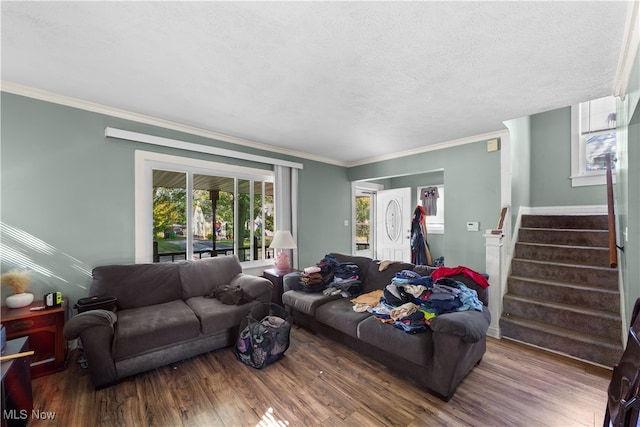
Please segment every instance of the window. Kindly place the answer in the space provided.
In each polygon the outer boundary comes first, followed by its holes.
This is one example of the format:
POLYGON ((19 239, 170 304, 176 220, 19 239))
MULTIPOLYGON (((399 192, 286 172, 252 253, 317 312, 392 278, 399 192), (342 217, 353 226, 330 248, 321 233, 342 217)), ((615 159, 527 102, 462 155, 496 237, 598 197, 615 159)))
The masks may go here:
POLYGON ((444 234, 444 185, 426 185, 417 188, 417 200, 418 204, 422 203, 421 196, 421 190, 430 187, 437 187, 438 196, 436 199, 436 215, 431 215, 425 216, 425 222, 428 233, 437 234, 444 234))
MULTIPOLYGON (((606 179, 605 174, 606 170, 605 161, 607 154, 612 154, 615 160, 616 144, 616 101, 614 97, 610 96, 582 103, 572 108, 572 186, 603 185, 606 179)), ((615 161, 611 168, 615 170, 615 161)))
POLYGON ((241 262, 261 261, 273 257, 272 250, 268 249, 274 230, 274 173, 270 171, 203 161, 154 153, 136 152, 136 257, 139 262, 166 262, 222 255, 236 254, 241 262), (143 169, 138 178, 138 167, 143 169))

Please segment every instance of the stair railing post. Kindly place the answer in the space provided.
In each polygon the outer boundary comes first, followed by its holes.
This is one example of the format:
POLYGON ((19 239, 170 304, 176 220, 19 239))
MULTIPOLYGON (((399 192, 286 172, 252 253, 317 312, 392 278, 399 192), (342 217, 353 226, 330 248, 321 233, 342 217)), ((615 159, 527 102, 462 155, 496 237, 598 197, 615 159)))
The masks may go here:
POLYGON ((491 316, 491 321, 487 333, 488 336, 500 339, 502 335, 501 334, 499 322, 503 309, 503 303, 502 299, 504 293, 502 284, 503 280, 502 273, 504 261, 504 246, 502 233, 493 235, 489 229, 483 236, 485 239, 486 262, 485 271, 489 276, 488 301, 488 306, 491 316))

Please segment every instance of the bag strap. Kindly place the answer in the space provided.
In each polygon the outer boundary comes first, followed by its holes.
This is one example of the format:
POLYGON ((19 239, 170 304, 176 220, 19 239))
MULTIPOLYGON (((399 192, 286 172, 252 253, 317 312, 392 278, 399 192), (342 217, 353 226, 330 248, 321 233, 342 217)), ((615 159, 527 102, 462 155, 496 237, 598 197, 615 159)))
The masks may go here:
POLYGON ((287 321, 290 321, 290 317, 288 312, 287 312, 285 308, 280 305, 274 303, 270 303, 270 314, 281 318, 287 321))

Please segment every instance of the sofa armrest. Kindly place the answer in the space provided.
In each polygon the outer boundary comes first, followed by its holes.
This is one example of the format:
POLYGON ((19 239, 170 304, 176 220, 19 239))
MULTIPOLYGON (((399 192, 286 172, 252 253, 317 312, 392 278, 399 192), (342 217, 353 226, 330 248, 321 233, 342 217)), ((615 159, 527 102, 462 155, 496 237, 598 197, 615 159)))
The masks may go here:
POLYGON ((431 329, 436 332, 454 335, 461 337, 463 341, 470 343, 477 342, 485 337, 490 323, 491 317, 488 307, 484 306, 482 312, 472 310, 448 313, 440 315, 431 320, 430 325, 431 329))
POLYGON ((65 325, 63 331, 64 337, 68 340, 74 339, 80 337, 83 350, 88 363, 93 384, 97 389, 117 382, 118 378, 112 354, 112 346, 114 334, 114 325, 117 321, 117 317, 115 313, 105 310, 91 310, 77 315, 70 319, 65 325))
POLYGON ((251 275, 244 273, 242 273, 235 276, 231 281, 230 286, 239 286, 249 298, 263 302, 270 302, 272 298, 273 285, 271 281, 263 277, 251 275))
POLYGON ((63 334, 66 340, 72 340, 80 337, 81 333, 87 329, 95 327, 108 327, 113 333, 113 324, 117 321, 117 317, 114 312, 106 310, 99 309, 97 310, 92 310, 81 313, 73 317, 66 322, 63 329, 63 334))
POLYGON ((300 290, 302 289, 300 285, 300 279, 303 273, 297 272, 293 272, 287 274, 283 276, 283 293, 292 290, 300 290))

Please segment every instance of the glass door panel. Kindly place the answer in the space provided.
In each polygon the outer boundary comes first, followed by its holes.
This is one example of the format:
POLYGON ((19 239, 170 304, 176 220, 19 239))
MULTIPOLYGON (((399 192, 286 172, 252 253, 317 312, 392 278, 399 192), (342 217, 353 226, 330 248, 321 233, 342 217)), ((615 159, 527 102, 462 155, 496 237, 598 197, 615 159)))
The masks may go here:
POLYGON ((237 235, 238 255, 240 261, 249 261, 253 259, 252 229, 253 229, 252 200, 251 182, 248 180, 238 179, 238 207, 237 205, 238 212, 237 216, 238 226, 238 237, 237 235))
POLYGON ((187 223, 186 216, 186 205, 187 201, 186 184, 186 173, 160 170, 153 170, 153 233, 152 237, 154 250, 153 262, 169 262, 186 258, 186 248, 185 232, 187 223))
POLYGON ((372 247, 373 237, 371 223, 372 225, 372 193, 368 192, 364 192, 359 190, 356 195, 356 218, 355 230, 356 248, 356 254, 362 256, 367 256, 372 257, 373 255, 372 247))

